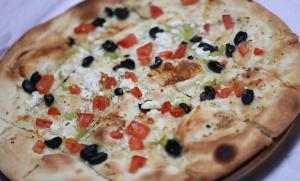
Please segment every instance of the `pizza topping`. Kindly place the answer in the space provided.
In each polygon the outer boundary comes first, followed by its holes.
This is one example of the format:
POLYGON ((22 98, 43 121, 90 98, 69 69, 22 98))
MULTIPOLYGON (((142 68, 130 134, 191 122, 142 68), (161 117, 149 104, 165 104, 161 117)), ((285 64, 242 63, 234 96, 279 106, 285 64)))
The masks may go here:
POLYGON ((78 124, 80 128, 87 128, 90 124, 94 118, 94 114, 90 113, 78 113, 78 124))
POLYGON ((187 105, 189 104, 184 103, 180 103, 179 106, 184 109, 184 110, 186 114, 190 112, 191 112, 192 109, 191 106, 187 105))
POLYGON ((226 98, 234 91, 232 87, 227 87, 229 88, 224 88, 218 91, 216 91, 217 93, 217 97, 220 98, 225 99, 226 98))
POLYGON ((65 139, 64 143, 66 148, 72 153, 78 153, 82 151, 86 146, 83 144, 79 144, 75 139, 71 138, 66 138, 68 139, 65 139))
POLYGON ((202 37, 201 37, 197 35, 196 35, 194 36, 190 39, 191 44, 192 43, 198 43, 202 41, 202 37))
POLYGON ((231 145, 227 144, 222 144, 220 145, 216 148, 216 149, 214 153, 214 156, 217 161, 221 163, 227 163, 232 161, 236 155, 236 151, 237 152, 235 147, 231 145))
POLYGON ((237 82, 236 81, 233 85, 233 89, 236 96, 237 97, 241 97, 243 95, 244 87, 242 84, 243 83, 237 82))
POLYGON ((108 155, 106 154, 108 153, 100 152, 98 154, 97 152, 94 156, 88 157, 88 158, 87 160, 89 164, 93 165, 100 164, 107 160, 108 155))
POLYGON ((216 93, 215 89, 214 88, 210 86, 206 86, 204 89, 204 93, 203 91, 200 95, 200 101, 204 101, 211 100, 215 99, 216 93))
POLYGON ((160 110, 162 114, 169 112, 171 112, 172 106, 170 101, 167 101, 163 103, 160 110))
POLYGON ((25 79, 22 83, 22 87, 25 92, 30 94, 35 91, 35 89, 34 84, 30 81, 25 79))
POLYGON ((50 128, 52 124, 52 121, 45 119, 37 118, 36 121, 36 126, 43 128, 50 128))
POLYGON ((97 18, 93 20, 92 25, 94 25, 96 27, 103 27, 103 26, 106 21, 104 18, 98 18, 97 16, 97 18))
POLYGON ((115 130, 113 131, 112 131, 109 133, 112 138, 115 139, 122 139, 123 137, 123 133, 119 131, 121 130, 115 130))
POLYGON ((223 22, 226 30, 233 29, 234 27, 234 23, 231 16, 229 15, 223 15, 222 19, 223 17, 223 22))
POLYGON ((130 166, 129 168, 129 172, 131 173, 135 173, 141 168, 145 166, 147 159, 141 156, 135 155, 134 155, 131 160, 130 166))
POLYGON ((151 69, 155 69, 162 65, 163 61, 160 57, 156 56, 155 58, 155 62, 150 66, 151 69))
POLYGON ((225 67, 225 65, 220 63, 221 62, 215 61, 209 61, 208 66, 208 68, 212 71, 216 73, 221 73, 222 71, 225 67))
POLYGON ((130 90, 131 94, 135 96, 136 98, 140 99, 143 95, 140 89, 138 88, 140 87, 134 87, 134 88, 130 90))
POLYGON ((171 59, 173 55, 173 52, 171 51, 162 51, 164 52, 160 52, 159 55, 160 57, 168 59, 171 59))
POLYGON ((176 118, 180 117, 185 115, 186 113, 185 109, 180 106, 176 106, 178 107, 173 108, 170 112, 171 115, 176 118))
POLYGON ((174 69, 175 68, 172 63, 168 62, 167 61, 164 65, 163 70, 168 71, 170 71, 174 69))
POLYGON ((246 56, 249 51, 249 48, 246 42, 244 42, 240 44, 238 48, 240 55, 244 57, 245 56, 246 56))
POLYGON ((141 47, 137 49, 137 53, 138 57, 139 60, 142 65, 147 65, 151 63, 151 57, 153 49, 153 45, 152 43, 148 43, 146 44, 141 47))
POLYGON ((46 140, 43 142, 47 145, 46 146, 52 149, 56 149, 57 148, 61 145, 62 141, 62 138, 58 137, 56 137, 50 140, 46 140))
POLYGON ((86 67, 85 68, 90 66, 94 60, 95 60, 93 56, 87 56, 89 57, 85 57, 82 61, 82 65, 81 63, 82 67, 86 67))
POLYGON ((45 95, 44 96, 44 100, 46 105, 49 107, 54 103, 55 99, 53 95, 51 94, 47 94, 45 95))
POLYGON ((249 105, 253 102, 254 98, 254 91, 250 89, 245 89, 243 92, 241 99, 243 103, 243 104, 248 105, 249 105))
POLYGON ((126 71, 124 77, 126 79, 131 79, 132 82, 138 82, 138 79, 134 72, 130 72, 126 71))
POLYGON ((181 0, 181 3, 184 5, 191 5, 195 4, 199 2, 199 0, 181 0))
POLYGON ((203 29, 207 32, 209 32, 211 28, 211 24, 207 23, 203 25, 203 29))
POLYGON ((69 89, 70 93, 76 95, 80 94, 81 90, 79 86, 75 84, 74 84, 70 86, 69 89))
POLYGON ((235 46, 232 45, 228 43, 227 45, 226 43, 226 52, 225 53, 227 57, 232 57, 235 50, 235 46))
POLYGON ((118 45, 124 48, 130 48, 137 44, 138 42, 138 40, 136 36, 132 33, 130 34, 121 40, 117 42, 118 45))
POLYGON ((113 8, 112 10, 110 7, 105 7, 104 11, 105 13, 108 17, 112 17, 114 14, 113 8))
POLYGON ((182 151, 182 147, 177 140, 173 139, 168 139, 166 144, 165 147, 166 152, 170 155, 174 157, 175 157, 175 158, 180 156, 182 151))
POLYGON ((263 56, 264 54, 264 50, 259 48, 255 48, 254 51, 254 55, 259 56, 263 56))
POLYGON ((73 47, 76 43, 75 39, 71 37, 68 37, 68 42, 67 43, 69 47, 73 47))
POLYGON ((152 100, 145 100, 144 102, 139 104, 140 109, 146 111, 148 111, 152 109, 159 109, 161 107, 160 102, 152 100))
POLYGON ((102 45, 102 47, 105 51, 110 52, 115 52, 118 47, 118 45, 113 42, 114 41, 109 40, 105 41, 102 45))
POLYGON ((150 128, 146 125, 142 123, 135 121, 131 121, 129 125, 127 127, 125 131, 127 135, 133 136, 134 137, 138 139, 144 140, 148 135, 150 131, 150 128))
POLYGON ((193 60, 194 58, 194 57, 190 55, 190 56, 187 57, 188 60, 193 60))
POLYGON ((234 39, 234 41, 235 45, 239 45, 241 43, 246 41, 248 37, 248 34, 245 32, 241 31, 237 33, 234 39))
POLYGON ((40 154, 42 153, 46 145, 45 144, 42 140, 38 140, 34 145, 33 148, 32 148, 35 153, 40 154))
POLYGON ((187 44, 186 42, 182 42, 179 46, 177 50, 175 52, 172 57, 174 59, 179 59, 185 57, 185 55, 187 48, 187 44))
POLYGON ((152 18, 156 18, 164 14, 163 10, 159 7, 154 5, 151 5, 150 7, 150 11, 152 18))
POLYGON ((49 108, 47 113, 49 114, 47 115, 57 116, 55 115, 60 115, 60 112, 58 108, 56 107, 51 107, 49 108))
POLYGON ((210 51, 211 53, 217 51, 218 49, 218 48, 207 43, 201 42, 203 43, 200 43, 198 47, 202 48, 204 52, 205 51, 210 51))
POLYGON ((79 26, 75 27, 74 32, 76 34, 85 34, 91 32, 93 32, 96 28, 95 26, 91 24, 81 23, 79 26))
POLYGON ((51 74, 46 74, 48 75, 43 75, 41 79, 36 85, 35 87, 37 91, 41 94, 47 94, 51 88, 54 82, 54 76, 51 74))
POLYGON ((121 68, 125 68, 130 70, 134 70, 135 68, 135 63, 132 59, 128 58, 126 60, 119 62, 121 63, 113 67, 114 72, 115 71, 121 68))
POLYGON ((86 146, 82 151, 81 149, 80 156, 83 160, 87 160, 91 157, 95 156, 97 154, 97 150, 98 146, 99 145, 94 144, 86 146))
POLYGON ((124 93, 123 89, 121 88, 117 88, 114 90, 114 94, 118 96, 122 96, 124 93))
POLYGON ((106 109, 110 104, 110 99, 108 97, 102 96, 96 96, 93 100, 93 108, 98 109, 102 111, 106 109))
POLYGON ((149 32, 150 37, 154 39, 156 39, 158 33, 163 33, 164 31, 164 30, 156 26, 156 27, 151 28, 149 32))
POLYGON ((119 20, 124 20, 128 18, 130 14, 129 10, 125 7, 121 8, 116 8, 115 10, 115 14, 119 20))
POLYGON ((142 140, 134 137, 130 137, 129 140, 129 146, 130 150, 134 151, 137 150, 143 150, 145 148, 143 143, 142 140))
POLYGON ((39 72, 35 72, 31 75, 30 82, 34 85, 35 85, 39 82, 42 77, 39 72))

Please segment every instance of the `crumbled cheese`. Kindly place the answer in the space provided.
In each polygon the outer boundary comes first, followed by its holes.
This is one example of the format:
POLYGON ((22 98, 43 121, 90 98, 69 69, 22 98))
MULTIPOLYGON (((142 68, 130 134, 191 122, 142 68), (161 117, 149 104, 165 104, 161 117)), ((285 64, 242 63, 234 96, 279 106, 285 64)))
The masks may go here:
POLYGON ((31 108, 35 106, 41 102, 43 97, 39 92, 35 91, 32 93, 32 95, 31 99, 26 101, 26 104, 31 108))
POLYGON ((155 36, 157 36, 155 40, 155 42, 158 46, 158 51, 160 51, 169 50, 173 48, 173 44, 172 35, 168 33, 164 32, 165 33, 159 33, 155 36))
POLYGON ((141 106, 142 109, 159 109, 161 107, 161 103, 157 101, 149 100, 151 101, 148 101, 144 102, 141 106))
POLYGON ((175 27, 183 25, 183 21, 178 19, 175 19, 170 21, 166 24, 173 27, 175 27))
POLYGON ((85 98, 86 99, 91 99, 93 95, 93 93, 85 89, 84 88, 81 92, 81 97, 85 98))
POLYGON ((57 124, 53 123, 50 128, 50 132, 54 134, 56 134, 60 132, 61 131, 61 127, 57 124))
POLYGON ((62 124, 62 129, 64 130, 63 132, 63 136, 67 138, 74 137, 76 136, 77 132, 77 123, 78 125, 77 119, 72 119, 74 120, 71 120, 66 123, 62 124))
POLYGON ((125 89, 133 89, 135 86, 133 82, 129 79, 123 79, 120 84, 119 87, 125 89))
POLYGON ((94 74, 96 73, 91 72, 93 73, 88 73, 84 76, 83 83, 83 87, 90 91, 95 92, 99 91, 99 77, 96 77, 98 76, 94 74))
POLYGON ((208 58, 208 56, 210 53, 210 51, 205 51, 200 47, 198 47, 195 52, 198 57, 201 58, 208 58))

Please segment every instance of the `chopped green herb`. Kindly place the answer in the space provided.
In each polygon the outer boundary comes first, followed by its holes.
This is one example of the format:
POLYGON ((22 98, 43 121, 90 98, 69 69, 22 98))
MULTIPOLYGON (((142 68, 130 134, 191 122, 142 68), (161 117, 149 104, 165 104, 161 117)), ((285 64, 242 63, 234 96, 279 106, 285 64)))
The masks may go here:
POLYGON ((217 81, 218 80, 214 79, 213 80, 205 82, 203 85, 200 86, 203 87, 203 88, 207 86, 212 86, 210 87, 215 86, 217 85, 217 81))
POLYGON ((183 27, 184 32, 183 37, 184 40, 187 41, 188 41, 193 37, 194 33, 194 28, 190 27, 192 26, 188 24, 184 24, 183 27))
POLYGON ((61 88, 63 91, 69 91, 69 87, 63 84, 62 83, 61 88))
POLYGON ((62 74, 61 70, 58 75, 58 77, 60 81, 64 81, 65 78, 64 77, 62 74))
POLYGON ((226 46, 225 45, 221 45, 219 48, 219 50, 214 52, 210 54, 210 56, 215 57, 221 56, 225 54, 226 48, 226 46))
POLYGON ((64 115, 64 119, 69 120, 71 120, 77 118, 77 114, 74 112, 68 112, 70 113, 67 113, 64 115))
POLYGON ((117 59, 121 56, 120 53, 112 52, 105 52, 104 55, 106 58, 112 59, 114 59, 112 60, 117 59))
POLYGON ((153 146, 161 145, 163 147, 166 145, 167 141, 168 140, 166 135, 163 135, 160 139, 156 141, 150 142, 150 145, 153 146))
POLYGON ((73 47, 75 48, 70 48, 67 53, 67 56, 70 57, 78 53, 79 53, 79 48, 77 47, 73 47))
POLYGON ((88 133, 88 130, 85 128, 80 128, 77 133, 76 138, 75 136, 76 140, 79 140, 83 137, 88 133))

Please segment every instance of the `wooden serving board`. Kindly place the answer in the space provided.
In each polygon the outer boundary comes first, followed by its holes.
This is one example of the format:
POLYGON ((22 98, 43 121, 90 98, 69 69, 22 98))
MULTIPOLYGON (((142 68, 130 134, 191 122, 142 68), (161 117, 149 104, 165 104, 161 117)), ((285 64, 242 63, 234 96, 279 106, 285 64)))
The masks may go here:
MULTIPOLYGON (((268 147, 264 149, 249 160, 247 161, 241 166, 230 174, 225 177, 218 179, 224 181, 245 181, 262 180, 266 176, 286 157, 288 153, 293 147, 296 143, 300 136, 300 113, 293 123, 280 137, 276 138, 274 142, 268 147)), ((9 181, 9 180, 0 170, 0 181, 9 181)))

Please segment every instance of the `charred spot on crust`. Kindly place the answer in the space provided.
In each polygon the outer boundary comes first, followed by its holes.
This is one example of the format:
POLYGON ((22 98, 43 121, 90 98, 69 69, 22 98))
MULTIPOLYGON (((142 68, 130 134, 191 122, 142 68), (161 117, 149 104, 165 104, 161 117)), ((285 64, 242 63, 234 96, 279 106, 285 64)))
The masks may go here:
POLYGON ((214 153, 215 160, 221 163, 226 163, 231 162, 234 158, 236 156, 237 152, 236 148, 232 145, 228 144, 223 144, 219 145, 216 149, 214 153))

